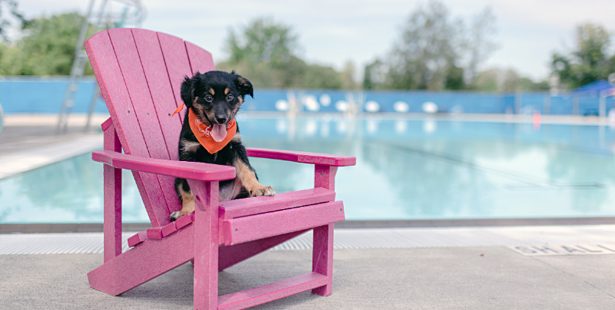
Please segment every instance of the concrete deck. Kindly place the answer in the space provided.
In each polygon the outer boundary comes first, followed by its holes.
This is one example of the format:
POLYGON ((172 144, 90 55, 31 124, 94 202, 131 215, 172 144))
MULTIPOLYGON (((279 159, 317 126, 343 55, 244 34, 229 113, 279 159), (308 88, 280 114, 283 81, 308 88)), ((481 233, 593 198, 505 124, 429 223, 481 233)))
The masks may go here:
MULTIPOLYGON (((102 146, 102 135, 98 129, 98 125, 93 125, 91 130, 86 132, 82 129, 85 123, 85 116, 77 116, 72 118, 66 133, 60 135, 56 131, 56 124, 57 118, 53 116, 21 115, 6 115, 5 126, 0 134, 0 163, 11 163, 0 165, 0 179, 26 171, 34 169, 81 154, 102 146)), ((102 115, 97 115, 92 120, 92 124, 98 124, 106 118, 102 115)))
MULTIPOLYGON (((615 309, 615 255, 577 256, 548 256, 536 257, 524 256, 502 247, 464 247, 458 248, 339 250, 335 253, 334 295, 326 298, 303 293, 265 305, 261 309, 615 309)), ((0 255, 0 299, 4 308, 20 309, 192 309, 192 267, 188 263, 119 297, 108 296, 88 287, 86 273, 102 261, 101 255, 0 255)), ((221 273, 220 295, 259 285, 308 271, 310 266, 310 251, 270 251, 221 273)))
MULTIPOLYGON (((326 298, 303 293, 260 307, 264 309, 575 309, 615 309, 615 252, 615 225, 588 226, 457 228, 336 229, 334 294, 326 298)), ((102 233, 80 234, 0 234, 0 308, 37 309, 192 309, 192 266, 188 263, 119 297, 109 296, 89 288, 85 274, 102 263, 102 233)), ((310 236, 307 234, 220 273, 220 295, 269 283, 309 271, 311 267, 310 236)))

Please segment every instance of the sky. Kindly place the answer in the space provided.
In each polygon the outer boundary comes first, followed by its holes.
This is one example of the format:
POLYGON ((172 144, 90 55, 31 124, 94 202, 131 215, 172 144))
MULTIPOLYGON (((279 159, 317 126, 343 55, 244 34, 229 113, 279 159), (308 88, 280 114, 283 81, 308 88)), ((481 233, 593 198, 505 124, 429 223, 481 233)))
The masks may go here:
MULTIPOLYGON (((215 59, 225 59, 224 42, 229 29, 244 26, 250 19, 266 16, 291 26, 299 36, 302 57, 309 61, 341 67, 350 59, 359 69, 374 58, 384 56, 398 37, 402 25, 414 7, 426 1, 396 0, 306 0, 284 1, 277 0, 189 1, 141 0, 147 11, 142 27, 172 34, 193 42, 212 52, 215 59)), ((544 79, 549 75, 548 62, 552 51, 569 51, 574 45, 574 29, 577 24, 585 22, 599 23, 615 34, 615 0, 534 0, 443 0, 453 16, 468 19, 486 7, 491 8, 496 18, 496 30, 495 41, 498 47, 483 64, 481 68, 492 67, 512 68, 535 79, 544 79)), ((88 0, 19 0, 19 6, 28 18, 70 10, 85 12, 88 0)))

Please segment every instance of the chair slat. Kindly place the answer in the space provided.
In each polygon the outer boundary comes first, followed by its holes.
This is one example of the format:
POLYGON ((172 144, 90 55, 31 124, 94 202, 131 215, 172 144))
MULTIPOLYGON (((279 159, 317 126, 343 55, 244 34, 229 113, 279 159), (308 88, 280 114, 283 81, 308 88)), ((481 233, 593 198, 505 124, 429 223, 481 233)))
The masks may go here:
POLYGON ((145 231, 144 231, 133 235, 132 236, 128 238, 127 242, 129 247, 134 247, 142 243, 146 240, 147 240, 147 235, 145 231))
POLYGON ((335 199, 335 192, 324 188, 313 188, 291 192, 283 193, 272 196, 264 196, 233 200, 222 202, 220 208, 221 218, 228 219, 276 211, 314 204, 332 201, 335 199))
MULTIPOLYGON (((170 115, 182 102, 180 94, 180 86, 185 76, 191 76, 193 72, 192 68, 205 72, 214 68, 212 58, 210 53, 194 45, 174 36, 141 29, 112 29, 93 36, 86 44, 87 49, 101 85, 101 91, 106 101, 113 119, 117 124, 118 135, 126 153, 147 157, 166 159, 178 159, 177 149, 182 120, 185 111, 176 116, 170 115)), ((180 209, 180 204, 173 187, 173 178, 142 173, 133 173, 153 226, 159 226, 169 223, 169 213, 180 209)))
POLYGON ((190 61, 193 73, 199 71, 202 73, 213 70, 215 69, 212 55, 207 51, 189 42, 185 42, 185 44, 190 61))
POLYGON ((339 201, 320 204, 249 216, 226 220, 223 220, 221 228, 221 236, 224 237, 223 243, 226 245, 233 245, 269 237, 320 226, 344 220, 343 202, 339 201), (273 226, 272 223, 278 223, 273 226))
MULTIPOLYGON (((179 92, 179 85, 172 84, 160 46, 157 33, 141 29, 133 29, 132 31, 149 88, 159 122, 169 154, 169 158, 174 160, 178 158, 177 148, 181 126, 181 114, 173 116, 171 115, 178 105, 174 94, 179 92)), ((185 68, 187 74, 191 72, 190 68, 185 68)))
MULTIPOLYGON (((167 34, 157 33, 158 38, 160 43, 160 47, 165 60, 168 75, 175 99, 177 105, 181 104, 182 100, 180 94, 180 86, 185 76, 192 76, 193 73, 191 68, 186 50, 184 41, 178 38, 167 34)), ((186 110, 179 113, 182 122, 186 110)))
MULTIPOLYGON (((110 29, 109 33, 123 77, 127 87, 134 111, 134 115, 136 115, 140 130, 139 132, 132 132, 129 134, 139 135, 143 136, 147 149, 147 153, 143 154, 135 154, 153 158, 164 159, 170 158, 166 142, 162 133, 162 129, 160 125, 148 83, 145 76, 141 60, 135 44, 135 40, 130 29, 110 29)), ((161 207, 165 207, 166 211, 162 218, 158 218, 158 223, 168 223, 168 214, 178 209, 178 198, 174 192, 167 189, 173 189, 174 179, 166 176, 156 176, 158 184, 149 185, 162 193, 164 200, 159 200, 155 202, 161 207), (168 206, 173 206, 172 210, 168 206)), ((150 49, 157 48, 154 44, 150 49)), ((160 69, 165 70, 164 66, 160 69)))
MULTIPOLYGON (((128 154, 139 154, 144 156, 148 154, 147 148, 125 83, 118 62, 108 31, 97 34, 88 40, 85 45, 94 71, 97 76, 101 93, 107 104, 124 151, 128 154)), ((165 200, 159 187, 156 175, 133 173, 136 184, 140 192, 149 217, 154 227, 163 224, 158 220, 166 216, 166 208, 156 208, 151 203, 165 200)))
POLYGON ((313 272, 281 280, 277 282, 246 290, 221 296, 219 298, 219 304, 218 309, 242 309, 256 306, 268 302, 279 299, 312 289, 325 285, 327 282, 327 276, 313 272))

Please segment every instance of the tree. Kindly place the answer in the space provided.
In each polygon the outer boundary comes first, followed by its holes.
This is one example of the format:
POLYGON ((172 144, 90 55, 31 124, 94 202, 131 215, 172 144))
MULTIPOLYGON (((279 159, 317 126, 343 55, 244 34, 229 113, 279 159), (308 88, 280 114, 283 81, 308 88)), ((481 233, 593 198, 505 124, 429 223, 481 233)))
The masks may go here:
POLYGON ((348 60, 350 61, 346 61, 340 73, 340 76, 343 90, 344 89, 355 89, 359 86, 358 85, 355 79, 356 77, 356 69, 355 65, 352 61, 348 60))
POLYGON ((294 86, 297 87, 319 89, 338 89, 342 88, 342 82, 340 73, 338 72, 332 67, 324 65, 314 64, 310 64, 305 66, 304 72, 300 80, 299 84, 294 86))
POLYGON ((0 41, 8 41, 7 30, 11 26, 16 22, 19 27, 27 22, 25 18, 22 13, 18 9, 18 5, 17 1, 13 0, 0 0, 0 41))
POLYGON ((268 62, 274 65, 282 65, 291 62, 296 56, 299 48, 297 35, 293 33, 292 29, 288 26, 277 23, 271 19, 267 18, 257 18, 241 29, 240 34, 232 29, 229 32, 229 36, 226 43, 226 48, 229 53, 229 57, 228 61, 231 63, 237 63, 245 61, 255 63, 268 62))
POLYGON ((485 8, 478 14, 474 18, 470 23, 466 36, 464 49, 466 50, 467 66, 466 64, 464 80, 467 85, 472 85, 474 82, 480 66, 496 48, 496 45, 493 38, 496 32, 495 25, 496 20, 495 16, 490 8, 485 8))
POLYGON ((42 17, 31 20, 23 26, 23 37, 5 49, 1 59, 0 74, 13 75, 69 75, 74 57, 74 51, 80 28, 84 20, 83 16, 78 13, 65 13, 46 17, 42 17))
POLYGON ((383 61, 379 59, 375 59, 366 65, 364 69, 363 80, 362 85, 363 89, 368 90, 374 90, 379 89, 385 87, 385 81, 387 73, 387 68, 383 61))
POLYGON ((462 57, 457 47, 462 43, 458 41, 459 22, 452 20, 446 6, 438 1, 431 1, 425 6, 421 5, 410 15, 403 28, 400 38, 394 46, 389 56, 390 61, 387 77, 387 84, 393 89, 422 89, 439 90, 444 88, 446 78, 449 67, 455 65, 455 60, 462 57))
POLYGON ((383 88, 398 89, 425 89, 434 90, 451 89, 455 90, 466 88, 473 83, 480 65, 495 48, 492 37, 495 32, 495 18, 490 9, 485 9, 473 18, 469 24, 458 18, 452 17, 447 7, 441 1, 433 0, 419 6, 416 10, 411 13, 403 26, 399 37, 386 57, 387 61, 377 60, 370 63, 365 67, 364 88, 369 89, 379 89, 383 88), (385 71, 383 82, 377 82, 379 76, 385 71))
POLYGON ((300 47, 297 36, 290 26, 276 22, 269 18, 257 18, 238 30, 230 29, 226 42, 225 47, 229 58, 218 66, 222 69, 229 70, 235 70, 248 78, 258 87, 290 88, 294 87, 311 88, 342 88, 342 76, 332 67, 320 64, 310 64, 300 58, 300 47))
POLYGON ((551 71, 558 76, 561 83, 570 88, 575 88, 600 79, 606 79, 610 73, 615 72, 615 55, 609 56, 609 50, 611 42, 609 33, 605 28, 600 25, 588 23, 577 26, 575 32, 575 46, 572 51, 567 52, 553 52, 551 59, 551 71))
POLYGON ((478 72, 474 84, 474 89, 479 91, 498 92, 532 91, 541 91, 548 90, 548 83, 545 81, 536 82, 529 78, 521 75, 515 70, 511 68, 491 68, 478 72))

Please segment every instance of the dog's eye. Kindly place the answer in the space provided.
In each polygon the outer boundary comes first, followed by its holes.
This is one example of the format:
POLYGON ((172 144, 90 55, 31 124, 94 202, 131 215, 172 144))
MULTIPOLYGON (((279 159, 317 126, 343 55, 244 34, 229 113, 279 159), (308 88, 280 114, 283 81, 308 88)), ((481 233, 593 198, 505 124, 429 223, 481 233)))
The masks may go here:
POLYGON ((227 102, 230 102, 234 100, 234 96, 232 94, 228 94, 226 98, 227 102))
POLYGON ((213 100, 213 96, 212 96, 208 94, 206 96, 205 94, 204 100, 209 103, 211 103, 213 100))

